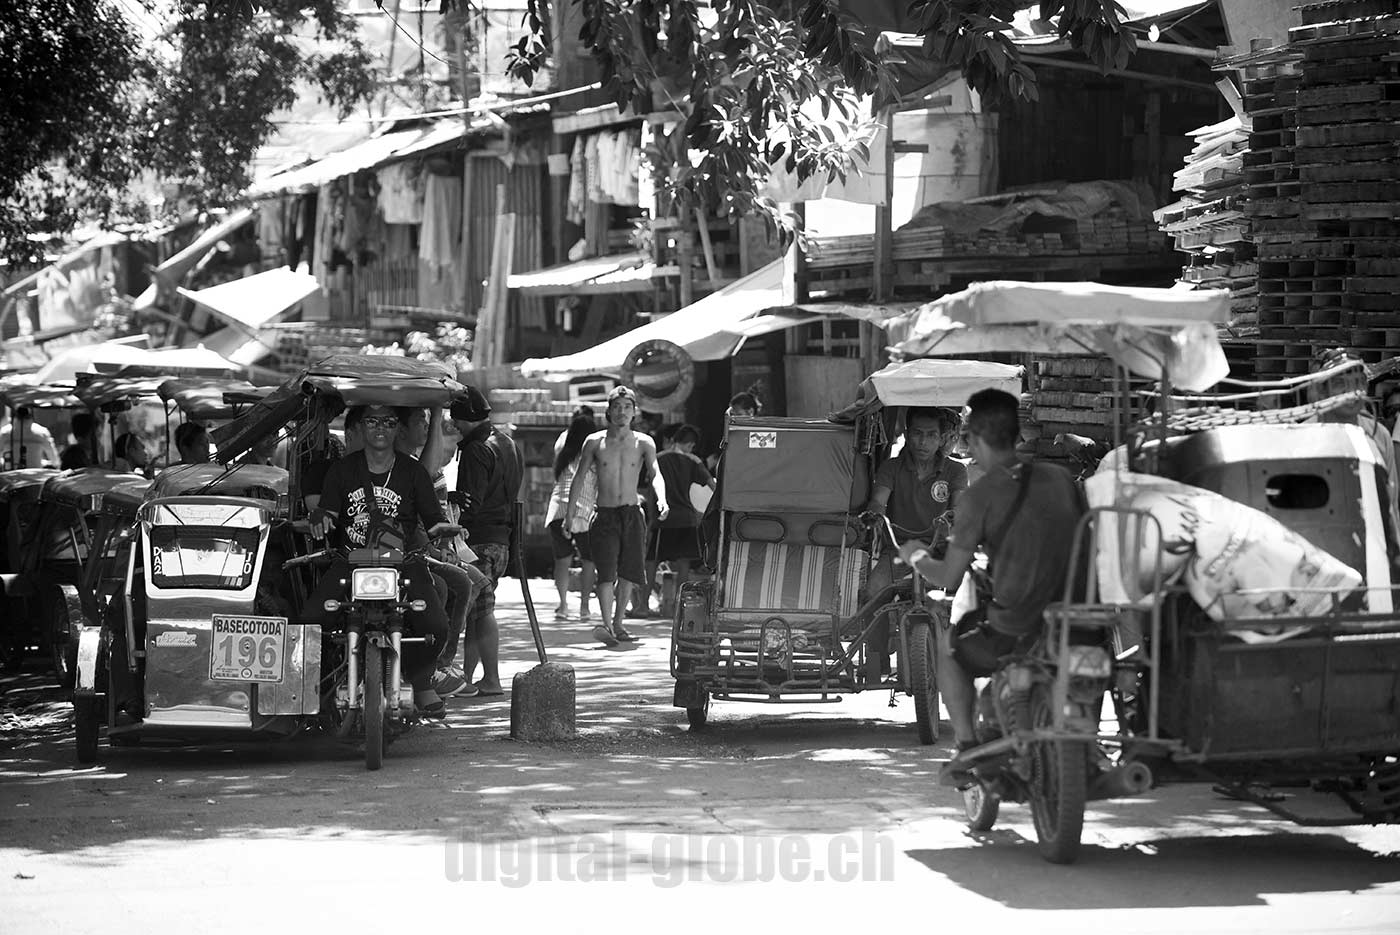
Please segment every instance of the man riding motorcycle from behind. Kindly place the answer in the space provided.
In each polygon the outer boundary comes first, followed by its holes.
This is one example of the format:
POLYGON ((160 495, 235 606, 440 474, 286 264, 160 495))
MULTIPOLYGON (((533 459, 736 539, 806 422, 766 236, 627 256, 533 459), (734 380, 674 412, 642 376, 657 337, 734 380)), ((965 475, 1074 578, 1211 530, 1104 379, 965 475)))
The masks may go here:
POLYGON ((944 561, 933 560, 925 548, 912 541, 901 547, 901 557, 915 565, 930 584, 952 594, 957 590, 979 547, 988 555, 993 594, 984 614, 969 614, 957 623, 948 646, 938 653, 938 684, 954 729, 958 752, 974 747, 975 678, 992 675, 1002 657, 1025 651, 1043 631, 1043 610, 1062 594, 1070 560, 1070 542, 1084 509, 1083 498, 1069 473, 1055 464, 1021 462, 1015 451, 1019 435, 1018 400, 1004 391, 989 389, 972 395, 965 427, 970 452, 985 473, 967 489, 960 502, 944 561))
MULTIPOLYGON (((395 437, 404 412, 383 405, 351 408, 364 430, 365 447, 335 462, 327 472, 318 507, 311 517, 312 534, 320 539, 333 528, 340 530, 341 545, 350 548, 394 546, 405 552, 424 544, 422 528, 430 538, 459 535, 461 527, 447 521, 427 470, 416 459, 395 452, 395 437)), ((425 602, 425 610, 408 612, 407 622, 414 634, 425 638, 426 643, 405 643, 402 652, 403 675, 413 684, 416 707, 424 717, 444 717, 445 705, 432 686, 435 656, 449 634, 446 613, 426 565, 421 559, 404 566, 410 600, 425 602)), ((337 558, 323 574, 305 607, 323 615, 323 626, 336 627, 340 613, 321 610, 326 600, 340 599, 350 569, 344 558, 337 558)))

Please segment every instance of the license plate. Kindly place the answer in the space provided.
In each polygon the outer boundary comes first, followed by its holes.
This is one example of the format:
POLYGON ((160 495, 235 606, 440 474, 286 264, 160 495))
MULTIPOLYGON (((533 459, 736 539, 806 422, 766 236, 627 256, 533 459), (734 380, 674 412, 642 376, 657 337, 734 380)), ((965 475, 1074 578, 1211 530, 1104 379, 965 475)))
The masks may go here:
POLYGON ((212 635, 210 663, 210 680, 277 683, 283 681, 283 662, 286 645, 287 617, 213 615, 212 620, 212 635))

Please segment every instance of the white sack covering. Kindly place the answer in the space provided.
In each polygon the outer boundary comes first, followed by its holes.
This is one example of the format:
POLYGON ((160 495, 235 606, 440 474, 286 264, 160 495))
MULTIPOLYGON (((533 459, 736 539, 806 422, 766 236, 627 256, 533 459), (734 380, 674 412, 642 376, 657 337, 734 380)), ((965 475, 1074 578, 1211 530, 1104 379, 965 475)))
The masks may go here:
MULTIPOLYGON (((1106 515, 1097 523, 1096 557, 1101 599, 1110 603, 1137 603, 1149 596, 1154 557, 1161 549, 1164 584, 1181 580, 1196 601, 1214 621, 1280 621, 1328 613, 1333 605, 1332 592, 1358 589, 1363 576, 1261 511, 1215 493, 1156 476, 1128 473, 1099 473, 1085 482, 1089 506, 1112 506, 1147 511, 1160 523, 1161 541, 1152 522, 1144 523, 1141 537, 1134 536, 1135 522, 1106 515)), ((1278 625, 1231 631, 1247 642, 1277 641, 1302 632, 1302 628, 1278 625)))

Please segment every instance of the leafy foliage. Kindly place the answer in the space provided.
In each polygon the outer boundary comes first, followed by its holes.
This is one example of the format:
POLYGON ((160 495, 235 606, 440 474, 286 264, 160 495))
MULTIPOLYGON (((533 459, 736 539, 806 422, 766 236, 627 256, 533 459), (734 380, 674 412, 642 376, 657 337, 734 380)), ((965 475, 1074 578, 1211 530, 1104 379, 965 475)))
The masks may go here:
POLYGON ((91 200, 101 203, 128 180, 134 167, 113 155, 122 150, 128 130, 129 78, 138 65, 137 38, 128 23, 106 0, 13 0, 0 20, 0 88, 0 127, 0 241, 19 262, 31 262, 35 246, 27 238, 32 217, 50 217, 67 230, 76 222, 75 204, 91 200), (62 163, 49 165, 57 156, 67 156, 62 163))
MULTIPOLYGON (((891 55, 878 55, 856 14, 856 0, 710 0, 555 0, 573 5, 582 15, 581 40, 600 68, 605 89, 618 105, 644 112, 654 108, 676 108, 685 118, 678 131, 665 140, 654 155, 667 160, 671 190, 682 206, 721 207, 731 214, 760 213, 784 236, 794 233, 794 218, 781 216, 776 203, 761 193, 771 167, 780 164, 803 181, 814 176, 841 178, 869 153, 852 96, 875 95, 884 101, 896 98, 891 55), (834 129, 826 119, 835 109, 842 117, 834 129)), ((986 98, 1037 98, 1034 72, 1022 62, 1009 34, 1011 21, 1024 0, 911 0, 910 12, 919 22, 925 53, 961 73, 986 98)), ((1124 10, 1113 0, 1046 0, 1041 15, 1058 18, 1057 31, 1104 69, 1124 67, 1136 44, 1120 21, 1124 10)), ((508 64, 512 73, 529 83, 548 58, 550 21, 546 0, 527 0, 526 22, 531 34, 518 41, 508 64)), ((445 9, 460 0, 442 0, 445 9)))
POLYGON ((273 131, 272 114, 293 101, 299 84, 309 82, 344 115, 369 96, 375 82, 370 58, 357 37, 355 22, 335 0, 178 0, 165 6, 169 23, 159 37, 140 35, 127 15, 148 0, 17 0, 17 7, 0 20, 0 40, 8 51, 0 67, 0 116, 7 131, 0 139, 0 255, 19 263, 35 263, 41 247, 29 238, 37 234, 65 234, 84 220, 145 220, 146 207, 131 196, 129 185, 148 171, 190 193, 196 205, 228 203, 247 186, 250 157, 273 131))

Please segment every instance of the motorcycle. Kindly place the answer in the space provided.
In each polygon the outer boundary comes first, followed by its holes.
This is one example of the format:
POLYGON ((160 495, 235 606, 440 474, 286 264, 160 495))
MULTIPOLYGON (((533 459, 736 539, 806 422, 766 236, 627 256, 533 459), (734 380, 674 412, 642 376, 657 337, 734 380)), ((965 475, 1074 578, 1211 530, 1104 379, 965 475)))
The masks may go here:
POLYGON ((334 681, 335 711, 329 713, 336 736, 344 742, 363 742, 367 770, 380 769, 389 743, 411 729, 417 721, 412 688, 402 679, 402 650, 405 643, 423 643, 426 638, 405 635, 405 614, 426 610, 425 601, 410 599, 408 570, 416 564, 425 567, 437 561, 426 554, 432 542, 422 548, 409 551, 381 545, 354 549, 325 548, 284 562, 282 568, 288 569, 329 558, 342 560, 348 571, 340 598, 326 599, 322 609, 328 613, 345 613, 345 631, 328 636, 328 643, 339 649, 328 677, 334 681))

